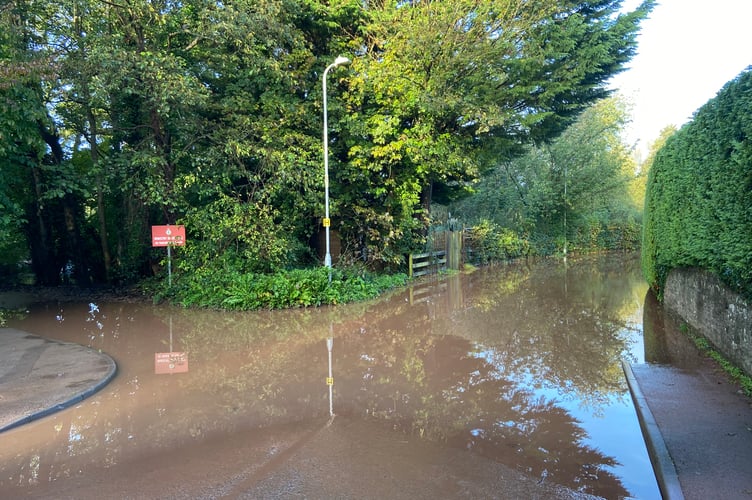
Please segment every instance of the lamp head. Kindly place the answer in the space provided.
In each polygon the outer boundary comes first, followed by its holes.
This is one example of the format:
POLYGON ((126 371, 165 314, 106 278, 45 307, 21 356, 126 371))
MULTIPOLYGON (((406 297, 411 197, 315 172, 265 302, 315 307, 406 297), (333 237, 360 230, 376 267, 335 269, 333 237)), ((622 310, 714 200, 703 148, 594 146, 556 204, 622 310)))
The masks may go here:
POLYGON ((334 68, 342 65, 349 65, 352 61, 346 57, 342 56, 338 56, 335 60, 333 64, 334 68))

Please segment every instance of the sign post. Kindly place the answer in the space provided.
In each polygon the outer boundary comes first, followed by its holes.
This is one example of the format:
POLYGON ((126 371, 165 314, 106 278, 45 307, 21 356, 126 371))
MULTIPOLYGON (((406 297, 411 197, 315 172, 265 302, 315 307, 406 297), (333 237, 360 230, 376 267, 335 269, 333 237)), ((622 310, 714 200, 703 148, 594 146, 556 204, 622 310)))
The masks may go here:
POLYGON ((185 226, 181 225, 174 226, 168 225, 159 225, 155 226, 152 226, 152 247, 167 247, 168 265, 168 285, 171 286, 171 246, 184 246, 186 241, 185 234, 185 226))

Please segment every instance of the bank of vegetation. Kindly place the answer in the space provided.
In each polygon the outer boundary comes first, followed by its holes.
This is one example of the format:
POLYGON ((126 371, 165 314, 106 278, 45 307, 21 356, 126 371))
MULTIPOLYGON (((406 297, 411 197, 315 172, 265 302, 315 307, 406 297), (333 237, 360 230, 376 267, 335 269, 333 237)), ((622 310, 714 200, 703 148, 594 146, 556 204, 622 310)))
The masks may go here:
POLYGON ((30 280, 41 285, 131 284, 155 277, 166 282, 165 251, 150 247, 151 225, 184 224, 188 245, 172 249, 174 287, 158 292, 181 303, 228 307, 277 307, 257 298, 271 295, 283 306, 341 302, 399 283, 407 254, 423 249, 436 205, 463 216, 490 259, 525 253, 552 253, 566 249, 633 248, 639 220, 625 192, 630 171, 624 149, 614 142, 618 103, 608 100, 607 81, 633 58, 639 26, 655 5, 647 0, 632 12, 620 12, 621 1, 519 1, 365 2, 358 0, 240 0, 228 3, 207 0, 106 2, 64 0, 10 3, 0 8, 0 205, 0 273, 12 280, 24 264, 30 280), (339 54, 352 58, 352 66, 333 68, 329 74, 329 143, 332 228, 341 249, 331 286, 319 270, 324 208, 322 158, 322 74, 339 54), (378 274, 397 274, 386 284, 378 274))
POLYGON ((648 178, 642 255, 644 272, 651 286, 660 293, 671 270, 680 267, 698 267, 714 273, 730 288, 752 300, 752 140, 752 72, 745 71, 726 85, 716 96, 697 111, 692 121, 670 136, 656 154, 648 178))
POLYGON ((373 298, 388 290, 405 284, 408 276, 403 273, 389 274, 378 274, 352 268, 344 269, 318 267, 314 268, 286 270, 273 273, 218 273, 208 269, 185 275, 172 287, 159 282, 152 291, 157 300, 165 299, 189 307, 193 306, 241 310, 290 308, 340 304, 373 298))
POLYGON ((474 187, 474 195, 453 204, 450 211, 473 227, 471 243, 483 259, 501 260, 528 255, 546 255, 570 253, 585 253, 604 250, 629 252, 639 250, 642 224, 642 212, 646 175, 636 162, 631 147, 623 140, 623 130, 629 119, 629 111, 626 102, 618 98, 607 98, 599 101, 588 108, 558 137, 552 141, 528 144, 520 155, 501 162, 488 172, 474 187))

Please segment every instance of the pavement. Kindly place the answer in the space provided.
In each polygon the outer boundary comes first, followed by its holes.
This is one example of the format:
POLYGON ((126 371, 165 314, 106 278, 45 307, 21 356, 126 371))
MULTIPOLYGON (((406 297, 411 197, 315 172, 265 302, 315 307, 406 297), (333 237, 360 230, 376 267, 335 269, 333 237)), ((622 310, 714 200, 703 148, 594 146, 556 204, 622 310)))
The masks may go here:
POLYGON ((47 339, 11 328, 0 328, 0 432, 7 430, 71 406, 93 394, 103 387, 115 376, 117 369, 114 360, 106 354, 75 344, 47 339))
POLYGON ((665 499, 752 499, 752 400, 740 391, 712 360, 699 358, 695 366, 688 368, 659 364, 623 364, 624 369, 659 486, 665 499))
MULTIPOLYGON (((709 498, 752 499, 752 399, 747 397, 707 358, 692 359, 690 368, 661 364, 630 364, 624 361, 623 366, 663 497, 667 499, 705 499, 709 498)), ((0 432, 45 416, 77 403, 101 389, 116 375, 116 364, 108 355, 79 345, 50 340, 11 328, 0 328, 0 432)))

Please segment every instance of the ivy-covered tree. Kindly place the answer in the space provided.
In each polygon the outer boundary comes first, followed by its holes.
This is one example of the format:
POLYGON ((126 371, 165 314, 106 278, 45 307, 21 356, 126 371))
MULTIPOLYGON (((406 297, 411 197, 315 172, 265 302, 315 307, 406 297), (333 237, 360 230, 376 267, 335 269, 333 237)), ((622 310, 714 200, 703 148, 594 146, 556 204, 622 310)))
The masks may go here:
POLYGON ((57 283, 61 278, 72 277, 81 282, 91 281, 87 266, 87 252, 81 222, 83 215, 81 204, 84 182, 79 178, 65 145, 68 131, 58 120, 57 107, 61 97, 60 69, 68 47, 58 30, 65 19, 65 9, 57 4, 26 2, 13 2, 4 5, 0 12, 5 28, 0 41, 1 64, 0 81, 0 98, 4 101, 0 121, 2 176, 7 179, 4 205, 8 207, 6 218, 23 210, 23 219, 16 217, 14 231, 9 241, 20 242, 19 229, 27 243, 34 271, 40 283, 48 284, 57 283))

